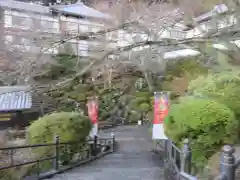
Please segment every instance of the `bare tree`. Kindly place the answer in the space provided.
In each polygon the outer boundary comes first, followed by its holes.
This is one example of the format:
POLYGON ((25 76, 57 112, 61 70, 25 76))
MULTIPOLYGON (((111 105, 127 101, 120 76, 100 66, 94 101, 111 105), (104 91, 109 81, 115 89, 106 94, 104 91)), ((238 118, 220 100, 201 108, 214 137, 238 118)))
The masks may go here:
MULTIPOLYGON (((130 67, 134 66, 143 73, 149 86, 149 90, 151 90, 151 79, 148 73, 156 73, 163 72, 167 61, 164 57, 165 52, 179 49, 188 48, 199 51, 208 58, 209 54, 205 47, 206 43, 213 43, 225 42, 229 44, 230 41, 238 38, 238 28, 239 24, 238 15, 238 4, 236 4, 236 8, 232 11, 227 12, 223 15, 217 11, 213 11, 209 21, 202 25, 199 19, 192 17, 193 12, 188 12, 186 8, 188 4, 186 0, 184 7, 169 3, 143 2, 116 1, 111 7, 112 11, 110 13, 114 18, 112 24, 105 25, 105 27, 97 31, 92 31, 91 29, 87 32, 70 33, 66 36, 50 38, 44 38, 33 33, 33 39, 41 37, 39 43, 44 51, 58 47, 73 40, 78 40, 84 37, 90 40, 96 40, 101 43, 97 46, 95 46, 96 56, 88 61, 87 65, 82 68, 76 67, 76 74, 72 77, 61 78, 58 82, 54 82, 54 86, 63 86, 76 76, 82 75, 87 71, 91 71, 93 76, 93 80, 98 76, 104 75, 107 83, 111 86, 112 73, 119 71, 119 67, 130 67), (221 23, 228 20, 229 26, 223 28, 221 23), (186 16, 191 19, 186 21, 186 16), (191 26, 184 26, 191 24, 191 26), (189 31, 183 31, 187 29, 189 31)), ((14 69, 19 69, 24 77, 23 79, 33 77, 37 72, 42 71, 46 62, 52 61, 38 56, 33 57, 29 56, 14 69)), ((43 57, 43 52, 39 55, 43 57)), ((18 54, 17 50, 13 50, 18 54)), ((196 3, 196 10, 198 6, 196 3)))

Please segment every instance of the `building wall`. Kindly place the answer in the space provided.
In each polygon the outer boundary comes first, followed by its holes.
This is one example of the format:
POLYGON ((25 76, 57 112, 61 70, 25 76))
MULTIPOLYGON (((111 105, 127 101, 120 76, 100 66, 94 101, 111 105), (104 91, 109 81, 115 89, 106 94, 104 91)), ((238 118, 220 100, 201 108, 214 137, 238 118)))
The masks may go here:
POLYGON ((38 119, 38 118, 40 115, 40 113, 38 112, 25 113, 25 111, 23 110, 21 111, 16 111, 0 112, 0 130, 8 129, 9 128, 13 128, 22 129, 29 125, 32 121, 38 119))
POLYGON ((17 49, 23 52, 29 52, 49 54, 56 54, 60 52, 63 53, 64 49, 63 46, 70 45, 72 50, 75 55, 83 56, 87 57, 92 55, 91 49, 95 46, 96 42, 90 42, 87 40, 78 40, 74 39, 63 44, 55 45, 58 43, 53 44, 53 42, 57 42, 67 39, 71 36, 82 34, 88 32, 95 32, 100 30, 104 28, 104 24, 90 22, 86 20, 82 19, 78 19, 64 16, 56 17, 45 15, 39 15, 27 13, 8 10, 5 10, 3 15, 4 23, 4 43, 8 48, 17 49))
POLYGON ((39 15, 33 14, 14 11, 8 10, 4 10, 4 33, 5 45, 9 48, 16 49, 22 52, 29 52, 49 54, 49 53, 54 54, 58 53, 58 49, 54 48, 50 49, 50 42, 45 39, 40 39, 44 37, 47 38, 51 35, 57 36, 60 32, 60 30, 58 21, 52 17, 47 16, 43 15, 39 15))
POLYGON ((186 37, 189 38, 198 37, 210 32, 216 32, 216 31, 221 29, 228 28, 237 24, 237 19, 236 15, 232 14, 232 15, 221 16, 216 19, 213 15, 213 19, 211 19, 207 21, 203 22, 198 25, 193 29, 188 31, 186 37))
MULTIPOLYGON (((63 35, 67 38, 70 36, 79 35, 85 35, 89 32, 97 32, 104 29, 104 24, 99 23, 95 22, 91 22, 85 19, 80 19, 62 16, 61 15, 59 19, 60 24, 60 28, 63 35)), ((71 44, 72 51, 73 51, 75 55, 84 56, 82 57, 94 56, 95 53, 96 55, 96 50, 101 47, 101 42, 97 40, 96 41, 90 40, 77 40, 77 38, 73 38, 68 41, 68 44, 71 44)))

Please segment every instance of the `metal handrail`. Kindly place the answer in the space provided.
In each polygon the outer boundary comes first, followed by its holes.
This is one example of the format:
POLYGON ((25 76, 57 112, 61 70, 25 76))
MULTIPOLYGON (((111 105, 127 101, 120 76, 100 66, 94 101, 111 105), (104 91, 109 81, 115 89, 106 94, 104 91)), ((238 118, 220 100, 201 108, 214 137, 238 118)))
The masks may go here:
MULTIPOLYGON (((16 146, 6 147, 0 148, 1 152, 7 151, 8 153, 7 152, 6 164, 2 166, 0 164, 0 171, 9 169, 27 165, 32 164, 36 164, 37 166, 37 172, 39 172, 39 163, 46 161, 52 160, 52 168, 48 170, 51 172, 57 173, 62 171, 60 167, 61 166, 62 167, 60 163, 61 157, 66 156, 68 157, 67 161, 70 162, 70 167, 73 160, 74 161, 73 157, 75 154, 82 153, 87 153, 80 157, 80 160, 79 158, 77 163, 86 162, 91 161, 97 157, 98 155, 110 153, 115 151, 115 139, 114 134, 112 137, 108 138, 98 138, 96 135, 93 139, 82 142, 81 141, 61 142, 60 141, 59 137, 56 137, 55 142, 53 143, 38 144, 28 145, 16 146), (33 148, 37 150, 38 147, 42 148, 43 147, 47 147, 52 148, 53 151, 49 154, 44 157, 42 157, 38 159, 33 159, 25 161, 19 163, 14 161, 14 157, 15 151, 19 150, 20 149, 33 148), (77 145, 85 147, 86 148, 81 148, 81 150, 74 150, 70 149, 72 145, 77 145), (110 147, 104 152, 103 153, 100 149, 104 147, 110 147), (62 152, 60 151, 63 150, 62 152)), ((39 173, 37 173, 37 177, 41 177, 39 173)), ((74 165, 75 161, 74 163, 73 161, 73 167, 74 165)), ((45 174, 49 172, 44 172, 45 174)))
POLYGON ((55 143, 46 143, 44 144, 38 144, 28 145, 16 146, 12 146, 0 148, 0 151, 10 150, 21 149, 28 148, 41 147, 45 147, 54 146, 57 144, 55 143))
POLYGON ((163 151, 164 165, 165 180, 172 180, 176 179, 183 180, 183 179, 190 180, 197 180, 197 177, 191 175, 191 151, 189 145, 189 141, 186 139, 184 140, 182 149, 180 148, 169 139, 165 140, 159 141, 157 141, 156 146, 160 146, 161 147, 161 151, 163 151))
POLYGON ((180 172, 180 175, 188 180, 197 180, 197 177, 190 175, 184 172, 180 172))

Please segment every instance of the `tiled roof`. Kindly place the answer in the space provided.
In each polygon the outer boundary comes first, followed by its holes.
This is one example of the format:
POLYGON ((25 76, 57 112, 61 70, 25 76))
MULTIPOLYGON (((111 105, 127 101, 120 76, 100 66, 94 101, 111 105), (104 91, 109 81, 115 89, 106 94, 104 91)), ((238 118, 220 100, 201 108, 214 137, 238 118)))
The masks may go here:
POLYGON ((20 11, 24 11, 36 13, 45 14, 50 14, 51 12, 50 10, 52 9, 58 11, 68 14, 84 16, 88 17, 92 17, 106 19, 111 19, 111 16, 110 16, 99 11, 89 7, 81 3, 72 4, 68 5, 53 5, 49 7, 48 6, 44 6, 40 4, 30 3, 22 2, 11 0, 0 0, 0 7, 1 7, 18 10, 20 11))
POLYGON ((111 19, 111 16, 107 14, 105 14, 101 12, 87 6, 86 6, 82 3, 75 3, 77 4, 63 5, 59 5, 51 6, 52 9, 57 11, 69 14, 77 15, 82 16, 98 18, 109 19, 111 19))
POLYGON ((35 13, 48 14, 50 13, 49 7, 43 6, 39 4, 30 3, 14 1, 15 0, 0 0, 0 6, 5 8, 14 9, 22 11, 33 12, 35 13))
POLYGON ((0 87, 0 111, 20 110, 24 109, 28 109, 32 107, 32 98, 29 86, 2 86, 4 87, 0 87))
POLYGON ((213 7, 212 11, 206 13, 199 16, 193 19, 197 22, 201 22, 210 18, 211 18, 218 13, 218 14, 222 14, 228 11, 229 10, 227 6, 225 4, 222 4, 214 6, 214 9, 213 7))

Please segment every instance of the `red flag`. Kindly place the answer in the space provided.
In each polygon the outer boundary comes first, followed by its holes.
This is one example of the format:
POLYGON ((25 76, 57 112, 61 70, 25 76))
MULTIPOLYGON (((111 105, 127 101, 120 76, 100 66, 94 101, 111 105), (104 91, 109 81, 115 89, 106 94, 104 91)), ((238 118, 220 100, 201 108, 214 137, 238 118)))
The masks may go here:
POLYGON ((154 117, 153 124, 163 124, 164 120, 164 119, 168 114, 169 105, 168 102, 167 97, 162 95, 163 96, 157 97, 155 97, 154 106, 154 117))
POLYGON ((89 100, 87 104, 88 110, 88 115, 93 124, 97 124, 98 120, 98 106, 96 101, 94 100, 89 100))

